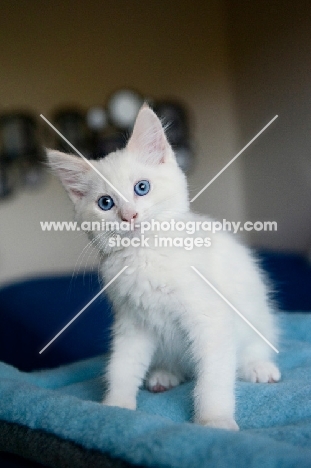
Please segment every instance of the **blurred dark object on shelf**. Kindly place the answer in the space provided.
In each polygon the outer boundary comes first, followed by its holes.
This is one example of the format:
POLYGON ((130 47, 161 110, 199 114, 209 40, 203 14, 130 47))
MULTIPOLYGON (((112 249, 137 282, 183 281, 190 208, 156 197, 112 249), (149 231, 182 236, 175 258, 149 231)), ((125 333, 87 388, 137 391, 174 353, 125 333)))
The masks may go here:
POLYGON ((11 175, 6 165, 0 160, 0 199, 8 197, 13 191, 13 189, 12 178, 9 176, 11 175))
POLYGON ((8 161, 13 161, 24 156, 32 157, 36 157, 38 149, 38 146, 36 138, 36 120, 31 114, 25 113, 8 113, 0 115, 1 143, 1 158, 8 161))
POLYGON ((42 165, 43 156, 43 152, 39 136, 37 122, 35 118, 28 112, 11 112, 0 115, 0 198, 6 197, 14 192, 15 188, 20 184, 30 187, 34 187, 40 184, 44 178, 44 173, 42 165))
POLYGON ((189 132, 188 113, 185 108, 182 104, 176 101, 170 100, 162 100, 164 101, 159 101, 154 104, 153 109, 154 111, 160 119, 166 130, 166 135, 170 143, 173 147, 177 146, 181 146, 185 144, 189 141, 189 132))
POLYGON ((103 106, 93 106, 87 111, 86 118, 86 122, 91 134, 90 139, 90 159, 99 159, 103 156, 101 148, 101 142, 103 138, 104 133, 107 128, 108 124, 108 118, 107 113, 103 106))
POLYGON ((86 118, 87 125, 91 133, 91 148, 90 159, 100 159, 112 152, 124 147, 125 139, 122 132, 118 131, 117 127, 110 126, 108 114, 103 106, 94 106, 87 111, 86 118))
POLYGON ((118 150, 124 148, 126 143, 126 139, 125 135, 121 133, 116 130, 110 129, 110 131, 103 135, 98 140, 96 146, 93 150, 92 155, 92 159, 100 159, 106 156, 110 153, 118 150))
MULTIPOLYGON (((51 120, 57 129, 81 154, 90 159, 100 159, 112 152, 124 148, 130 135, 139 110, 144 102, 148 102, 159 117, 166 130, 167 137, 174 150, 179 165, 184 172, 188 172, 193 164, 193 146, 190 135, 189 126, 189 113, 185 105, 176 99, 158 100, 146 99, 143 95, 132 89, 122 88, 111 94, 106 103, 90 107, 87 111, 76 106, 64 106, 56 110, 51 120)), ((64 139, 40 122, 40 127, 36 118, 29 112, 13 112, 0 113, 0 200, 15 193, 20 186, 35 188, 41 185, 47 174, 42 163, 45 157, 43 146, 54 147, 69 153, 76 152, 64 139)))
MULTIPOLYGON (((54 113, 53 122, 55 126, 66 139, 86 157, 89 157, 91 153, 91 142, 90 133, 87 125, 85 112, 79 109, 71 108, 64 108, 54 113)), ((66 143, 61 137, 55 134, 57 148, 62 151, 73 153, 74 151, 71 146, 66 143)))
POLYGON ((193 151, 191 147, 189 142, 185 142, 182 146, 177 146, 174 148, 174 152, 179 166, 183 171, 183 172, 188 173, 191 169, 193 165, 193 151))

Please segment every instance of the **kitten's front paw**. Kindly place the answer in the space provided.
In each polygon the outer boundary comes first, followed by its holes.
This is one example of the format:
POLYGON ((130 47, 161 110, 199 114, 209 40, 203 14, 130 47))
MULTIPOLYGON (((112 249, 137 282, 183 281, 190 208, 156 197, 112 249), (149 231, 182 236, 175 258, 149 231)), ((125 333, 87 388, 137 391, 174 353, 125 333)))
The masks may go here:
POLYGON ((103 404, 107 406, 112 406, 129 409, 132 410, 136 410, 136 399, 131 399, 123 397, 115 397, 111 395, 107 395, 104 399, 102 403, 103 404))
POLYGON ((244 365, 240 370, 241 378, 247 381, 253 382, 266 383, 274 383, 279 381, 281 377, 281 373, 275 364, 271 362, 267 361, 253 361, 244 365))
POLYGON ((226 429, 226 430, 239 431, 239 427, 233 418, 215 418, 217 419, 213 419, 197 420, 198 424, 209 427, 213 428, 226 429))
POLYGON ((152 392, 156 393, 163 392, 176 386, 180 384, 181 380, 175 375, 167 371, 161 369, 152 371, 147 379, 146 384, 147 389, 152 392))

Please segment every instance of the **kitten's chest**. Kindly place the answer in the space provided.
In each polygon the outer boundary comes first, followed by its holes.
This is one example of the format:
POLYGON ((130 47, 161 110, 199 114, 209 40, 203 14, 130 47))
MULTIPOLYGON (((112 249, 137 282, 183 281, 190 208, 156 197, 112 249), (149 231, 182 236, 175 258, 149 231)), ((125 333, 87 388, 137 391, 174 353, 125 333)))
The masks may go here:
POLYGON ((107 293, 116 305, 128 306, 129 313, 138 314, 142 315, 144 321, 164 320, 169 313, 171 317, 180 305, 180 299, 178 291, 178 287, 170 259, 163 255, 157 251, 132 251, 128 250, 123 254, 119 253, 106 259, 103 263, 102 268, 103 273, 106 283, 112 280, 125 266, 126 268, 107 289, 107 293))

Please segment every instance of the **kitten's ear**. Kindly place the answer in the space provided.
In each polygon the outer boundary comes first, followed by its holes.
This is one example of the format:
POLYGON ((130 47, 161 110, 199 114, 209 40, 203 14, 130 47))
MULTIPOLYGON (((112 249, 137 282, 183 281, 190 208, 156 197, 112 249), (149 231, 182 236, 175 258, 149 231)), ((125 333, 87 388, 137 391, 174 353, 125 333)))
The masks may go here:
POLYGON ((73 202, 75 203, 87 193, 88 185, 86 174, 90 170, 90 166, 80 157, 64 153, 54 150, 47 149, 46 152, 49 165, 58 176, 73 202))
POLYGON ((148 105, 144 103, 138 114, 136 119, 131 137, 128 142, 127 149, 132 152, 136 153, 149 164, 157 164, 164 163, 169 158, 172 153, 172 150, 168 142, 163 128, 161 122, 154 112, 150 109, 148 105))

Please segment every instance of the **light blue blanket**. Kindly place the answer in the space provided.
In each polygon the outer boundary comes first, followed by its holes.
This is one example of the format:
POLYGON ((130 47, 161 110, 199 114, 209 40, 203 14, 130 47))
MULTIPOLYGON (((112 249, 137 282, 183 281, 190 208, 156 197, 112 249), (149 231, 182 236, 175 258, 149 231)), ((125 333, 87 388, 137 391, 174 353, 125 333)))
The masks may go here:
POLYGON ((192 411, 192 383, 187 383, 162 394, 153 394, 141 389, 138 398, 138 411, 133 411, 104 406, 99 403, 102 392, 101 375, 103 371, 104 358, 100 357, 55 369, 29 373, 23 373, 6 364, 0 363, 0 419, 43 430, 62 438, 72 440, 86 448, 96 449, 135 464, 153 467, 254 467, 311 467, 311 314, 281 313, 280 318, 283 334, 280 348, 279 363, 282 373, 282 381, 277 384, 254 384, 243 382, 237 382, 237 421, 241 430, 237 433, 222 430, 206 428, 190 423, 192 411))

